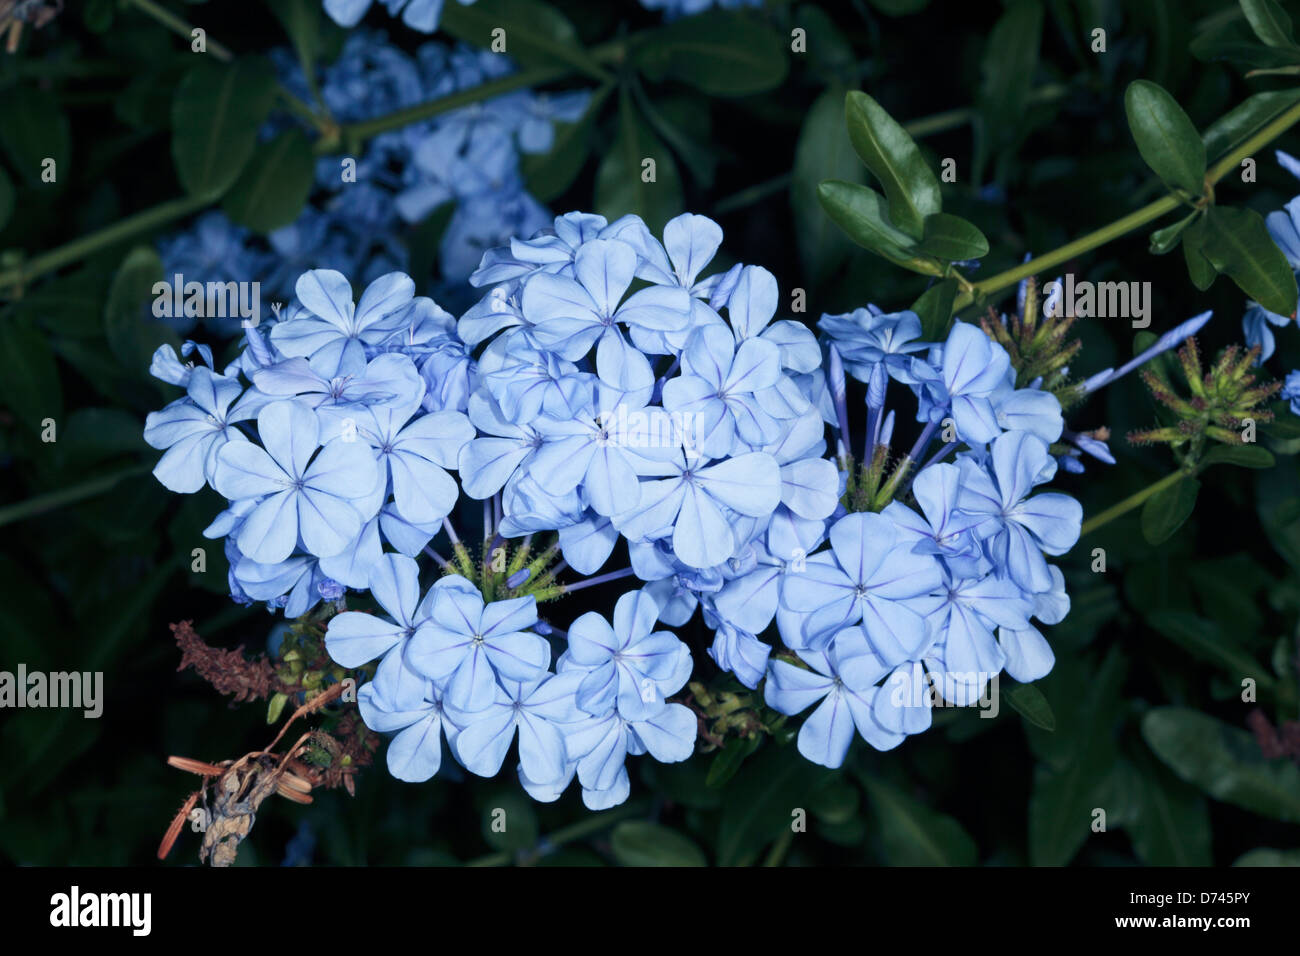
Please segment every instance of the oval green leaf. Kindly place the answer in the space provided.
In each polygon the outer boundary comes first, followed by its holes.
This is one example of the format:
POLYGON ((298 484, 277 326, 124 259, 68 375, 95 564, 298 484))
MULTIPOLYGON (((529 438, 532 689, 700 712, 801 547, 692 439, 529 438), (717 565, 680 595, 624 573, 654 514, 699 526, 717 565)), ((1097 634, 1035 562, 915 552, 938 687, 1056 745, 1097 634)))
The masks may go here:
POLYGON ((912 137, 871 97, 860 91, 850 91, 845 99, 845 117, 851 143, 859 156, 880 182, 888 203, 889 218, 893 225, 917 241, 923 238, 925 217, 942 211, 942 203, 938 179, 925 161, 912 137))
POLYGON ((621 865, 639 867, 679 866, 702 867, 707 865, 705 854, 694 841, 672 829, 661 825, 643 821, 625 821, 614 828, 611 835, 611 849, 616 859, 621 865))
POLYGON ((1204 143, 1191 120, 1171 95, 1156 83, 1139 79, 1130 84, 1125 93, 1125 106, 1130 128, 1144 162, 1167 184, 1199 197, 1203 193, 1206 168, 1206 152, 1204 143))

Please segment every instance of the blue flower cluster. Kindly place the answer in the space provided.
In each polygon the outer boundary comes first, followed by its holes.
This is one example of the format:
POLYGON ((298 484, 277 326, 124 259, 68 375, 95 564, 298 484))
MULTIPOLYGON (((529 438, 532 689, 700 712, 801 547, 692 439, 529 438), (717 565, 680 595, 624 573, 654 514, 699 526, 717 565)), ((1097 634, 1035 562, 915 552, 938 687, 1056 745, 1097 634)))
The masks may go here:
MULTIPOLYGON (((553 147, 555 121, 575 122, 588 107, 589 90, 551 94, 518 90, 374 136, 358 158, 323 157, 317 162, 314 199, 293 222, 260 239, 216 210, 202 215, 191 230, 159 242, 165 275, 181 274, 199 281, 260 281, 267 295, 291 297, 297 277, 310 268, 327 267, 367 282, 409 265, 404 233, 446 203, 454 207, 440 242, 440 295, 458 293, 486 250, 544 227, 550 214, 527 192, 519 168, 520 155, 546 153, 553 147)), ((514 71, 505 55, 427 41, 412 57, 390 43, 381 31, 357 31, 348 36, 339 59, 321 73, 320 96, 334 120, 346 123, 366 120, 472 89, 514 71)), ((295 56, 288 50, 275 50, 271 57, 283 82, 303 100, 313 99, 295 56)), ((234 334, 238 320, 214 320, 217 334, 234 334)), ((189 332, 194 320, 182 317, 178 331, 189 332)), ((278 126, 271 122, 265 132, 269 137, 278 126)))
POLYGON ((679 215, 656 237, 640 218, 567 213, 533 236, 487 251, 469 282, 483 294, 457 321, 397 272, 374 279, 356 302, 342 273, 318 268, 298 277, 295 300, 270 327, 246 328, 243 354, 221 374, 201 346, 158 350, 153 372, 187 394, 147 420, 146 440, 166 451, 155 472, 166 487, 185 493, 210 484, 230 502, 205 534, 225 538, 233 595, 299 614, 348 590, 369 590, 387 617, 346 610, 329 621, 328 652, 346 668, 380 662, 358 697, 368 726, 397 733, 387 755, 394 776, 418 781, 436 773, 446 749, 472 773, 497 774, 518 731, 519 779, 537 800, 555 799, 576 775, 588 807, 609 807, 628 795, 627 754, 682 761, 694 750, 696 714, 672 701, 692 674, 690 649, 655 623, 681 627, 701 608, 718 665, 789 715, 820 702, 799 733, 799 751, 812 761, 838 767, 856 731, 882 750, 927 727, 935 703, 973 704, 1002 670, 1024 682, 1048 673, 1053 653, 1030 619, 1055 624, 1069 609, 1062 576, 1044 557, 1068 551, 1080 533, 1081 507, 1069 496, 1037 490, 1057 471, 1049 447, 1064 431, 1059 403, 1049 392, 1017 387, 1007 354, 977 327, 957 322, 944 342, 922 342, 918 316, 869 308, 821 319, 822 342, 801 322, 778 318, 778 283, 768 270, 744 263, 710 273, 723 231, 706 216, 679 215), (459 544, 449 520, 460 494, 485 502, 485 540, 552 534, 570 572, 595 576, 622 542, 631 566, 561 587, 561 592, 635 575, 643 586, 619 598, 611 620, 589 611, 562 632, 539 620, 534 594, 493 600, 428 546, 441 527, 459 544), (866 462, 894 463, 891 490, 872 511, 846 511, 850 448, 845 371, 866 385, 866 462), (920 434, 908 452, 891 452, 896 413, 886 395, 892 382, 912 394, 920 434), (421 596, 417 558, 423 551, 447 572, 421 596), (784 651, 759 638, 774 623, 784 651))
MULTIPOLYGON (((1261 351, 1257 362, 1261 364, 1272 356, 1276 346, 1273 328, 1283 328, 1296 322, 1296 315, 1286 316, 1271 312, 1258 303, 1250 301, 1242 320, 1244 340, 1249 347, 1259 347, 1261 351)), ((1284 254, 1300 286, 1300 196, 1296 196, 1281 209, 1266 216, 1266 226, 1272 238, 1284 254)), ((1281 399, 1289 401, 1292 413, 1300 416, 1300 370, 1294 370, 1286 376, 1281 394, 1281 399)), ((1281 151, 1276 151, 1276 158, 1287 171, 1300 179, 1300 161, 1281 151)))

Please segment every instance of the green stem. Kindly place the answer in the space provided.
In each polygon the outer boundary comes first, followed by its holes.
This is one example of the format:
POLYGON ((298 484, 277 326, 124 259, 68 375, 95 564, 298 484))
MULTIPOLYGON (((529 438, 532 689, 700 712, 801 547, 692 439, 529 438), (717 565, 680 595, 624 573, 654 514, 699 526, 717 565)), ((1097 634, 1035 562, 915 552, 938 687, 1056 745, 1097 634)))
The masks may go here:
POLYGON ((12 286, 20 287, 28 281, 109 247, 189 215, 212 202, 212 196, 186 196, 181 199, 172 199, 122 220, 81 238, 0 272, 0 290, 12 286))
POLYGON ((65 488, 24 500, 0 509, 0 526, 33 517, 81 500, 95 496, 110 489, 124 479, 144 474, 150 470, 150 465, 140 464, 65 488))
MULTIPOLYGON (((952 311, 954 315, 973 302, 1005 289, 1028 277, 1055 267, 1076 256, 1092 250, 1150 222, 1179 207, 1184 202, 1178 195, 1171 193, 1114 222, 1035 259, 975 284, 973 292, 962 292, 954 301, 952 311)), ((1239 167, 1241 161, 1272 141, 1300 120, 1300 104, 1296 104, 1206 171, 1207 191, 1229 172, 1239 167)))
MULTIPOLYGON (((187 40, 192 40, 193 26, 183 19, 151 0, 128 0, 128 2, 187 40)), ((232 52, 222 44, 210 38, 205 38, 206 50, 222 62, 229 62, 234 59, 232 52)))
MULTIPOLYGON (((543 841, 553 847, 558 847, 578 839, 597 833, 614 823, 646 812, 649 807, 649 802, 643 800, 627 804, 616 809, 603 812, 556 831, 543 841)), ((497 853, 486 855, 467 862, 465 866, 482 867, 507 865, 518 857, 514 851, 502 851, 497 853)))
POLYGON ((399 128, 515 90, 560 80, 574 73, 573 67, 552 65, 523 70, 484 84, 369 120, 344 125, 341 131, 342 141, 352 152, 364 141, 380 133, 399 128))
POLYGON ((1083 523, 1080 534, 1080 538, 1141 505, 1150 497, 1188 476, 1188 472, 1181 469, 1170 474, 1096 515, 1083 523))
POLYGON ((197 211, 212 202, 211 196, 189 196, 162 203, 30 260, 0 272, 0 291, 9 287, 20 287, 27 281, 57 269, 107 248, 197 211))

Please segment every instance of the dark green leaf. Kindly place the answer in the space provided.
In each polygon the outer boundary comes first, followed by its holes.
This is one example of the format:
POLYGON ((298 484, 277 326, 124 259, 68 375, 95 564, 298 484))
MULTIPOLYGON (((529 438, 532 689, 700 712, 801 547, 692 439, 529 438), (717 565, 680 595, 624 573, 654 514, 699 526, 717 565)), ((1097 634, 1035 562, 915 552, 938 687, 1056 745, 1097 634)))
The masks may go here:
MULTIPOLYGON (((806 31, 807 53, 806 60, 808 69, 829 86, 842 85, 856 86, 858 82, 858 64, 852 45, 843 32, 822 9, 811 4, 803 4, 797 10, 794 23, 806 31)), ((842 125, 839 107, 843 92, 835 99, 836 125, 842 125)))
POLYGON ((951 261, 983 258, 989 251, 988 241, 975 225, 959 217, 943 213, 933 213, 925 217, 923 237, 918 247, 920 252, 951 261))
POLYGON ((1141 514, 1141 525, 1143 534, 1148 543, 1155 545, 1164 542, 1178 530, 1194 510, 1200 483, 1195 477, 1185 476, 1179 480, 1155 493, 1144 504, 1141 514))
POLYGON ((1171 251, 1178 245, 1182 232, 1196 220, 1200 213, 1194 212, 1188 216, 1170 225, 1154 231, 1150 237, 1149 251, 1155 255, 1162 255, 1171 251))
POLYGON ((523 66, 566 64, 596 78, 603 78, 601 69, 582 47, 572 23, 555 8, 539 0, 479 0, 474 5, 467 6, 454 2, 444 4, 439 24, 440 29, 476 47, 490 48, 494 41, 493 31, 499 28, 505 31, 505 53, 523 66))
POLYGON ((18 316, 0 317, 0 399, 23 425, 34 433, 40 433, 43 419, 52 418, 61 426, 62 390, 57 369, 48 339, 30 321, 18 316))
POLYGON ((857 158, 849 141, 842 114, 843 91, 835 86, 823 92, 814 103, 804 121, 796 144, 790 195, 795 225, 795 235, 804 269, 814 285, 822 285, 848 258, 854 246, 823 209, 818 199, 818 184, 824 180, 835 180, 858 184, 865 183, 865 171, 857 158))
POLYGON ((174 333, 153 320, 149 304, 154 300, 154 285, 162 280, 162 265, 157 253, 151 247, 139 246, 127 254, 112 281, 104 309, 104 327, 110 352, 124 366, 135 374, 143 374, 149 367, 151 356, 159 345, 169 341, 179 350, 179 343, 174 333))
POLYGON ((243 60, 230 65, 218 66, 204 59, 191 68, 176 89, 172 104, 172 153, 181 183, 190 194, 216 198, 234 183, 254 150, 258 128, 269 112, 276 94, 276 79, 267 64, 259 60, 243 60))
POLYGON ((232 220, 258 232, 266 233, 291 223, 297 218, 307 200, 314 184, 315 160, 311 144, 301 131, 290 128, 267 143, 258 146, 252 158, 224 198, 223 207, 232 220))
POLYGON ((1263 219, 1255 210, 1217 206, 1211 206, 1207 213, 1204 253, 1218 272, 1228 275, 1246 294, 1270 311, 1283 315, 1293 315, 1297 306, 1297 282, 1285 256, 1270 236, 1263 219))
POLYGON ((624 821, 616 826, 611 833, 611 849, 617 861, 623 866, 707 866, 706 856, 696 843, 682 834, 668 827, 644 821, 624 821))
POLYGON ((864 775, 862 779, 877 822, 873 828, 882 841, 886 863, 893 866, 972 866, 977 861, 977 850, 974 840, 955 819, 930 808, 890 785, 864 775))
POLYGON ((1031 865, 1065 866, 1072 859, 1091 832, 1093 808, 1106 805, 1106 795, 1112 792, 1116 755, 1115 726, 1120 716, 1120 691, 1127 669, 1126 660, 1114 649, 1095 670, 1084 661, 1059 655, 1053 672, 1042 682, 1056 703, 1057 727, 1052 734, 1030 725, 1025 729, 1032 748, 1042 761, 1036 770, 1029 806, 1029 852, 1031 865))
POLYGON ((1226 464, 1255 469, 1270 468, 1275 464, 1275 458, 1268 450, 1253 444, 1237 445, 1216 444, 1201 458, 1201 466, 1206 467, 1216 464, 1226 464))
POLYGON ((915 240, 923 238, 925 217, 942 210, 939 181, 922 156, 911 136, 871 97, 860 91, 850 91, 845 98, 845 118, 851 144, 862 160, 880 182, 888 204, 889 221, 898 229, 915 240))
POLYGON ((1203 137, 1209 162, 1216 162, 1233 151, 1300 100, 1300 89, 1261 92, 1254 94, 1214 122, 1205 130, 1203 137))
POLYGON ((1206 168, 1206 151, 1204 143, 1190 119, 1171 95, 1157 84, 1146 80, 1138 80, 1130 84, 1125 93, 1125 105, 1130 129, 1144 161, 1167 184, 1199 197, 1203 193, 1206 168))
POLYGON ((1209 289, 1217 276, 1216 269, 1203 252, 1206 233, 1206 224, 1204 216, 1198 218, 1184 230, 1182 242, 1185 260, 1192 283, 1201 292, 1209 289))
POLYGON ((1040 0, 1012 0, 989 33, 981 66, 982 83, 977 97, 976 148, 973 175, 982 178, 989 155, 1015 145, 1025 135, 1024 118, 1039 59, 1043 22, 1043 8, 1040 0))
POLYGON ((584 166, 590 153, 592 127, 612 87, 602 87, 596 92, 583 115, 574 123, 555 123, 555 137, 551 150, 542 154, 526 154, 521 156, 520 167, 531 194, 541 202, 550 202, 564 193, 572 184, 584 166))
POLYGON ((1239 0, 1241 8, 1253 31, 1266 46, 1278 48, 1296 48, 1292 35, 1292 24, 1290 18, 1275 0, 1239 0))
POLYGON ((20 88, 9 88, 0 99, 0 139, 20 180, 29 185, 53 188, 52 184, 45 182, 46 160, 54 160, 55 185, 67 181, 70 150, 70 137, 68 120, 54 93, 28 82, 20 88))
POLYGON ((734 866, 750 860, 768 843, 780 835, 796 820, 795 811, 806 809, 813 794, 831 778, 831 772, 806 760, 792 747, 768 746, 746 764, 726 788, 717 846, 717 865, 734 866))
POLYGON ((1007 687, 1004 693, 1007 702, 1028 722, 1049 732, 1055 731, 1056 719, 1050 705, 1040 689, 1035 684, 1015 684, 1007 687))
POLYGON ((296 53, 302 74, 313 94, 317 94, 315 64, 321 53, 321 6, 313 0, 272 0, 271 5, 273 11, 283 25, 296 53))
POLYGON ((1285 759, 1267 760, 1262 756, 1257 742, 1251 734, 1189 708, 1163 707, 1150 710, 1142 720, 1143 737, 1158 757, 1180 777, 1217 799, 1268 817, 1292 823, 1300 823, 1300 768, 1285 759))
POLYGON ((620 124, 618 137, 612 149, 607 152, 597 171, 595 190, 596 211, 611 221, 629 213, 638 214, 655 234, 660 233, 665 222, 682 211, 682 195, 680 178, 673 157, 631 104, 630 96, 624 92, 620 105, 620 124), (655 182, 646 182, 642 177, 650 175, 644 162, 648 159, 654 160, 655 182))
POLYGON ((923 274, 940 275, 943 269, 936 260, 917 255, 911 239, 892 225, 889 220, 886 199, 869 187, 835 180, 821 182, 818 188, 818 200, 829 216, 855 242, 896 264, 923 274))
POLYGON ((1255 679, 1261 687, 1268 688, 1275 683, 1272 677, 1252 656, 1248 651, 1216 624, 1187 611, 1167 609, 1154 612, 1147 617, 1147 621, 1155 630, 1192 654, 1221 668, 1232 681, 1239 684, 1242 679, 1248 677, 1255 679))
POLYGON ((784 80, 788 69, 787 44, 780 34, 764 22, 739 12, 713 10, 694 16, 683 18, 654 31, 649 40, 637 48, 634 58, 635 65, 651 80, 676 79, 712 96, 747 96, 776 88, 784 80))
POLYGON ((940 341, 945 338, 950 323, 953 303, 957 293, 957 283, 955 279, 949 278, 940 281, 929 287, 910 307, 920 318, 922 326, 921 338, 925 341, 940 341))
POLYGON ((1125 825, 1137 856, 1148 866, 1208 866, 1212 864, 1210 822, 1207 802, 1198 791, 1179 780, 1144 753, 1139 759, 1137 770, 1130 779, 1135 790, 1136 802, 1134 819, 1125 825))
POLYGON ((710 764, 706 782, 707 787, 718 788, 726 784, 736 773, 746 759, 754 753, 761 741, 760 737, 756 736, 751 738, 734 737, 727 740, 720 752, 715 756, 710 764))

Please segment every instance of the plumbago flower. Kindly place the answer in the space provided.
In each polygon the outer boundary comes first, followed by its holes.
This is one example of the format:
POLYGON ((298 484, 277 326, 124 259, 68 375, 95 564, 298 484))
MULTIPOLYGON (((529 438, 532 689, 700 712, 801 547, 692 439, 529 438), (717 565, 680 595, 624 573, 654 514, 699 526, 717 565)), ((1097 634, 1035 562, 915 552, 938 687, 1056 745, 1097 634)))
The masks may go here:
POLYGON ((1131 369, 1109 370, 1081 384, 1022 374, 1036 297, 1000 333, 957 321, 939 341, 924 341, 916 314, 867 308, 820 319, 821 341, 801 322, 780 318, 776 278, 757 265, 710 269, 723 235, 712 219, 683 214, 655 235, 640 218, 568 213, 535 234, 486 251, 470 281, 482 296, 456 319, 391 273, 354 292, 341 273, 309 270, 275 324, 246 329, 243 353, 223 374, 159 350, 154 373, 188 392, 149 422, 149 440, 169 450, 158 477, 179 492, 210 484, 230 501, 206 533, 226 539, 232 595, 300 616, 324 599, 325 650, 363 683, 357 699, 367 726, 393 736, 387 766, 401 780, 428 780, 449 758, 476 775, 495 776, 517 752, 512 769, 535 800, 555 800, 576 779, 586 806, 600 810, 628 797, 627 756, 679 762, 696 750, 697 729, 751 735, 806 710, 796 748, 807 759, 836 768, 856 737, 883 751, 930 727, 933 706, 976 704, 1005 671, 1018 682, 1042 678, 1055 662, 1040 625, 1060 622, 1070 610, 1063 574, 1048 561, 1078 540, 1082 511, 1073 497, 1045 488, 1068 455, 1059 393, 1078 398, 1131 369), (547 606, 583 589, 636 578, 608 612, 580 607, 558 628, 547 606), (730 688, 723 703, 700 682, 678 700, 705 652, 730 688), (449 519, 482 501, 482 551, 472 550, 449 519), (865 430, 851 430, 846 372, 865 386, 865 430), (672 632, 700 612, 712 646, 692 650, 672 632), (896 441, 914 411, 913 439, 896 441))

